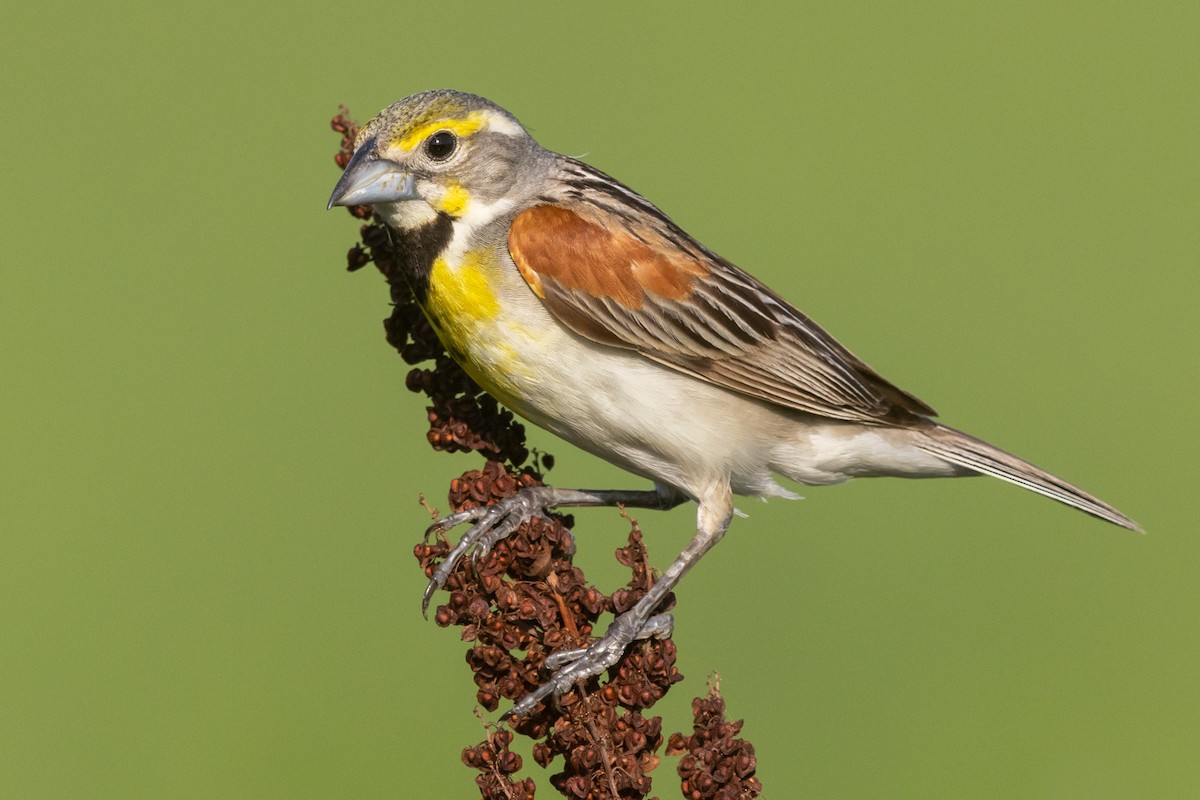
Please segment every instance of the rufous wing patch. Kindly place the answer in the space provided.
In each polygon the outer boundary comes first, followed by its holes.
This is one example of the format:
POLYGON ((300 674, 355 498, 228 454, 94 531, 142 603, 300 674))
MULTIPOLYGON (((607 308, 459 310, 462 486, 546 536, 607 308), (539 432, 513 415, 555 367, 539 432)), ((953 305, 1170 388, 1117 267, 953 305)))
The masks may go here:
POLYGON ((546 298, 546 283, 552 282, 566 291, 582 293, 598 300, 611 300, 628 309, 641 309, 649 294, 663 299, 681 300, 689 296, 696 279, 709 274, 707 266, 683 253, 674 253, 653 247, 635 237, 616 220, 610 225, 599 224, 604 220, 590 220, 573 210, 555 205, 540 205, 522 212, 513 220, 508 239, 510 252, 521 274, 539 296, 546 298))
POLYGON ((524 210, 513 219, 508 239, 509 251, 520 273, 556 320, 577 334, 598 343, 635 350, 648 359, 697 378, 750 397, 834 419, 909 424, 933 410, 884 381, 816 325, 747 274, 704 251, 674 228, 616 214, 590 202, 570 206, 547 204, 524 210))

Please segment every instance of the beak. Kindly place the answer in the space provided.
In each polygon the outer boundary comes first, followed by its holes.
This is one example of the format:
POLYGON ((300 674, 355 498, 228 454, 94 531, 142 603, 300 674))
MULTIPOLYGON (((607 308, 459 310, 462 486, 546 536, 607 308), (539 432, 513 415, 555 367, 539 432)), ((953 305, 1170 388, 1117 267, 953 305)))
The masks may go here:
POLYGON ((347 165, 330 198, 327 209, 337 206, 351 206, 419 199, 415 191, 415 177, 396 163, 379 157, 374 148, 374 138, 362 143, 347 165))

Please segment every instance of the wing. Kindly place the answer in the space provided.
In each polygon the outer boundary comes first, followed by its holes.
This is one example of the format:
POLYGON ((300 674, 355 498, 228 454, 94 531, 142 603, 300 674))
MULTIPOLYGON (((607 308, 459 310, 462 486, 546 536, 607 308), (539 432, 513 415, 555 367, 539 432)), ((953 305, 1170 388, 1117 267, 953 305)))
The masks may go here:
POLYGON ((558 320, 579 335, 600 343, 635 350, 650 359, 706 381, 758 399, 826 417, 864 422, 898 422, 937 414, 932 408, 884 380, 804 315, 751 276, 701 246, 644 199, 604 175, 587 168, 593 190, 582 180, 574 181, 567 197, 521 211, 512 223, 508 241, 510 253, 525 280, 558 320))

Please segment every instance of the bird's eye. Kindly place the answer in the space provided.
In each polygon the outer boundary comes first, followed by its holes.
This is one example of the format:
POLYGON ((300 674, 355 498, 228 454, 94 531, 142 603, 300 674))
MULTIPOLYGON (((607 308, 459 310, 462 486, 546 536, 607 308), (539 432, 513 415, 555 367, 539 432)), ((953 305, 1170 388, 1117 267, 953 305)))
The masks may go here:
POLYGON ((425 142, 425 152, 432 159, 436 161, 443 161, 449 158, 454 152, 457 146, 457 137, 447 129, 433 133, 425 142))

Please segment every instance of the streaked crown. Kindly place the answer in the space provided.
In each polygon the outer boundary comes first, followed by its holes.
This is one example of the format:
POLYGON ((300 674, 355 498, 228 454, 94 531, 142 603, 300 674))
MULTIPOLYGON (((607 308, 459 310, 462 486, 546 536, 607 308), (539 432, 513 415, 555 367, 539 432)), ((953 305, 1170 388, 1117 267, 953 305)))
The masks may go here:
POLYGON ((411 152, 431 134, 443 128, 465 139, 486 130, 512 136, 527 135, 513 115, 483 97, 450 89, 441 89, 421 92, 402 99, 383 110, 361 130, 355 148, 368 138, 374 138, 378 141, 381 152, 398 150, 402 153, 411 152))

